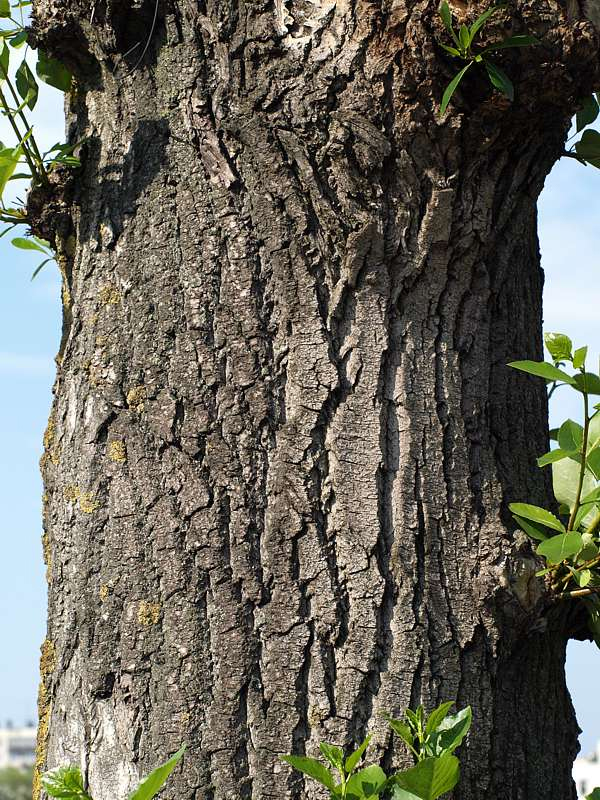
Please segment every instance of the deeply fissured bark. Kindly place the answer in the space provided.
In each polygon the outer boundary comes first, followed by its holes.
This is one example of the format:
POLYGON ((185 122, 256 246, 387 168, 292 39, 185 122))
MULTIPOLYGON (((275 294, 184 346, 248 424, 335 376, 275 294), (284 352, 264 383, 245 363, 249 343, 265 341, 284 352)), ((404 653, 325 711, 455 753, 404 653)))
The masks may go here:
MULTIPOLYGON (((571 113, 599 76, 597 30, 578 11, 552 1, 515 3, 485 31, 490 41, 512 33, 535 33, 543 44, 498 58, 518 88, 514 105, 502 102, 476 68, 464 81, 444 121, 437 115, 443 88, 459 67, 437 45, 446 39, 433 2, 337 2, 333 0, 88 2, 36 0, 34 35, 75 69, 77 85, 69 101, 70 136, 87 139, 72 213, 77 245, 67 275, 69 307, 44 460, 49 600, 48 652, 41 693, 40 765, 81 761, 96 800, 124 796, 139 775, 186 741, 190 750, 170 789, 178 798, 320 798, 319 790, 277 760, 278 752, 315 752, 322 738, 347 745, 373 732, 370 756, 388 767, 408 762, 380 714, 448 699, 474 706, 474 730, 460 752, 464 775, 454 796, 463 800, 552 800, 575 797, 569 769, 576 750, 576 726, 564 679, 565 621, 560 609, 548 610, 529 546, 514 541, 507 500, 547 501, 547 486, 533 459, 547 447, 546 400, 542 383, 506 369, 511 358, 541 356, 541 283, 535 205, 546 174, 561 152, 571 113)), ((486 7, 473 3, 469 20, 486 7)))

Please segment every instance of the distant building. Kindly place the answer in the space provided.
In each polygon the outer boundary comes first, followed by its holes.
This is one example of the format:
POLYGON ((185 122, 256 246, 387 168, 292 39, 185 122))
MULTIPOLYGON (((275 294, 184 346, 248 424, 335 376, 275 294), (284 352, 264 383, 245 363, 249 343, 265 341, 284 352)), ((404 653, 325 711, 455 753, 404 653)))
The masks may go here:
POLYGON ((34 765, 35 759, 36 735, 36 728, 32 726, 23 728, 0 728, 0 768, 11 767, 16 767, 21 768, 34 765))
POLYGON ((584 798, 596 788, 600 786, 600 742, 598 742, 595 752, 586 757, 580 757, 575 760, 573 770, 573 778, 576 785, 579 798, 584 798))

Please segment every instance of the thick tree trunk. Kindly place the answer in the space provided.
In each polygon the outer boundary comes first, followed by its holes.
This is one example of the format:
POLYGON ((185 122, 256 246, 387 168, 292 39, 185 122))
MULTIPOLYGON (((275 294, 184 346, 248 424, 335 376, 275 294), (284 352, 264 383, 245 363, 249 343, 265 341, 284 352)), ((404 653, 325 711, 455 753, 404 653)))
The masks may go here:
POLYGON ((35 33, 44 44, 75 67, 78 85, 70 100, 71 138, 88 137, 71 207, 76 247, 66 247, 66 323, 44 461, 50 606, 40 699, 40 766, 81 760, 96 800, 123 797, 139 775, 186 741, 190 749, 171 794, 184 798, 293 798, 322 796, 276 759, 279 752, 315 752, 321 738, 348 745, 373 732, 373 757, 399 765, 407 758, 390 736, 380 712, 449 699, 474 706, 474 730, 463 750, 459 800, 552 800, 575 797, 570 775, 577 730, 564 677, 566 617, 546 604, 529 546, 516 543, 506 501, 546 499, 547 487, 533 460, 548 445, 544 386, 505 368, 511 358, 541 355, 541 286, 535 206, 545 176, 561 152, 570 114, 598 74, 594 25, 548 0, 518 3, 506 17, 518 32, 536 32, 544 45, 507 55, 502 62, 518 88, 514 105, 500 104, 474 69, 444 122, 436 115, 443 88, 456 70, 435 43, 444 36, 432 1, 335 2, 331 0, 160 0, 155 23, 155 0, 37 1, 35 33))

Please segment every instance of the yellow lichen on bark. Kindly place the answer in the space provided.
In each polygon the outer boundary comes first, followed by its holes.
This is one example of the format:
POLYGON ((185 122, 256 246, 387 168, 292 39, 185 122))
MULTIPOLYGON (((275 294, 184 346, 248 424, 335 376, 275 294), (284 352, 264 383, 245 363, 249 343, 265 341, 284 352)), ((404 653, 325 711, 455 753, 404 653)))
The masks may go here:
POLYGON ((58 448, 55 444, 56 428, 54 420, 50 418, 47 425, 43 440, 44 452, 40 460, 40 468, 43 468, 48 461, 55 465, 59 464, 59 453, 58 448))
POLYGON ((146 394, 147 394, 145 386, 141 385, 132 388, 129 391, 126 398, 128 406, 135 411, 142 413, 145 407, 146 394))
POLYGON ((121 301, 121 295, 117 288, 113 285, 109 284, 100 289, 98 296, 99 300, 102 305, 118 305, 121 301))
POLYGON ((161 607, 160 603, 143 600, 139 602, 138 610, 138 614, 137 616, 139 624, 145 627, 149 627, 158 623, 160 616, 161 607))
POLYGON ((100 502, 96 500, 94 494, 90 492, 85 492, 80 495, 79 500, 79 506, 82 512, 87 514, 91 514, 95 512, 100 506, 100 502))
POLYGON ((125 463, 127 460, 127 455, 125 443, 120 440, 113 440, 108 443, 107 450, 107 456, 111 461, 119 463, 125 463))
POLYGON ((38 727, 37 732, 36 755, 34 769, 32 795, 34 800, 39 800, 42 788, 41 780, 46 764, 47 747, 51 712, 51 698, 49 689, 50 679, 56 667, 56 655, 54 643, 47 638, 41 647, 40 670, 40 683, 38 693, 38 727))
POLYGON ((74 502, 78 500, 81 494, 81 490, 78 486, 74 485, 68 485, 64 487, 63 494, 64 497, 67 502, 74 502))

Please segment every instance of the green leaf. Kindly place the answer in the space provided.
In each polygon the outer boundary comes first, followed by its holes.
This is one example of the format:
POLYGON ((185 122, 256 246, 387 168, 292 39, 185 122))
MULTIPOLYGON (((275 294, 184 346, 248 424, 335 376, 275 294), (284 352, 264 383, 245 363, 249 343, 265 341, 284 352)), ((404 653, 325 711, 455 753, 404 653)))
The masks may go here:
POLYGON ((581 534, 574 532, 570 532, 555 536, 541 543, 537 548, 536 552, 540 555, 544 556, 547 560, 553 563, 558 563, 576 554, 581 550, 583 543, 581 534))
POLYGON ((444 114, 450 102, 450 101, 460 82, 470 67, 473 62, 469 62, 453 79, 445 90, 440 108, 440 117, 444 114))
POLYGON ((279 758, 289 764, 295 769, 316 780, 328 789, 333 792, 335 787, 335 782, 333 777, 329 770, 319 761, 310 757, 302 756, 284 755, 279 758))
POLYGON ((0 149, 0 198, 4 193, 4 191, 8 182, 14 173, 17 166, 23 153, 22 149, 20 146, 14 149, 8 148, 0 149))
POLYGON ((598 548, 595 543, 593 534, 583 533, 582 536, 583 545, 579 554, 578 554, 582 561, 588 561, 596 557, 598 553, 598 548))
POLYGON ((11 15, 10 0, 0 0, 0 18, 9 18, 11 15))
POLYGON ((22 29, 13 36, 9 37, 9 42, 12 47, 16 49, 20 48, 27 40, 27 30, 22 29))
POLYGON ((33 240, 20 237, 12 239, 12 244, 16 247, 23 250, 32 250, 40 252, 47 255, 47 251, 33 240))
POLYGON ((592 504, 600 501, 600 486, 582 497, 581 502, 580 500, 581 505, 592 504))
POLYGON ((493 86, 498 89, 512 102, 514 99, 514 87, 511 81, 503 70, 494 63, 485 58, 484 64, 490 80, 493 86))
POLYGON ((127 800, 150 800, 155 797, 164 785, 168 778, 183 756, 187 747, 184 745, 167 761, 152 771, 129 796, 127 800))
POLYGON ((566 451, 562 449, 558 448, 548 452, 544 455, 537 459, 537 464, 540 468, 550 464, 554 463, 563 459, 570 456, 575 455, 570 451, 566 451))
POLYGON ((471 725, 472 719, 472 714, 471 707, 467 706, 456 714, 447 716, 439 725, 437 730, 432 737, 432 747, 433 755, 438 756, 451 753, 459 746, 466 735, 471 725))
POLYGON ((581 392, 594 395, 600 395, 600 376, 593 373, 578 373, 574 378, 576 384, 575 388, 581 392))
POLYGON ((42 777, 42 784, 43 788, 49 796, 63 800, 90 800, 89 796, 86 792, 84 788, 82 776, 79 767, 73 766, 63 766, 51 770, 45 773, 42 777))
POLYGON ((417 708, 417 712, 413 712, 409 707, 405 711, 405 715, 414 730, 418 730, 419 726, 419 718, 418 713, 420 706, 417 708))
POLYGON ((523 503, 510 503, 509 508, 512 513, 524 518, 540 524, 562 533, 566 530, 563 525, 555 515, 545 509, 534 505, 523 503))
POLYGON ((342 771, 344 762, 344 755, 342 750, 338 747, 322 741, 319 745, 320 751, 333 767, 342 771))
POLYGON ((535 573, 536 578, 537 577, 542 577, 552 572, 554 568, 547 568, 539 571, 535 573))
POLYGON ((394 732, 411 748, 414 744, 414 736, 410 726, 398 719, 394 719, 389 715, 385 713, 385 717, 388 723, 394 732))
POLYGON ((594 166, 600 167, 600 133, 594 130, 589 129, 584 132, 580 141, 575 144, 575 150, 578 156, 594 166))
POLYGON ((594 95, 588 97, 583 101, 583 105, 576 115, 576 129, 578 133, 588 125, 592 124, 596 119, 600 110, 596 99, 594 95))
POLYGON ((431 712, 427 720, 425 731, 426 734, 431 734, 436 730, 446 717, 450 709, 454 705, 454 701, 448 701, 443 703, 431 712))
POLYGON ((455 787, 459 778, 459 763, 456 757, 447 753, 439 757, 432 757, 424 759, 410 769, 393 776, 393 784, 423 800, 435 800, 455 787))
POLYGON ((600 480, 600 448, 598 446, 588 454, 586 461, 587 468, 590 470, 596 479, 596 480, 600 480))
MULTIPOLYGON (((552 466, 553 482, 553 488, 555 496, 559 504, 563 504, 571 510, 574 506, 580 474, 580 464, 571 458, 567 458, 555 463, 552 466)), ((582 489, 582 496, 589 494, 595 487, 595 482, 589 472, 586 472, 582 489)))
POLYGON ((19 94, 26 103, 30 110, 34 110, 38 97, 38 84, 26 61, 23 60, 15 75, 16 86, 19 94))
POLYGON ((455 47, 448 46, 440 42, 440 46, 450 54, 456 57, 460 57, 461 55, 458 49, 454 48, 455 47))
POLYGON ((573 356, 573 367, 576 369, 581 369, 585 364, 588 349, 587 346, 576 349, 573 356))
POLYGON ((72 76, 69 70, 59 61, 49 57, 43 50, 38 50, 38 61, 36 65, 36 72, 39 78, 47 84, 64 92, 70 91, 72 76))
MULTIPOLYGON (((595 504, 587 504, 585 505, 580 505, 574 520, 572 528, 573 530, 581 532, 581 526, 589 524, 595 515, 595 510, 598 506, 595 504)), ((582 552, 577 555, 580 560, 587 560, 584 556, 582 559, 582 554, 585 549, 585 539, 584 542, 582 552)))
POLYGON ((547 348, 554 361, 572 360, 572 340, 567 336, 560 333, 547 332, 544 336, 544 341, 547 348))
POLYGON ((460 43, 452 24, 452 13, 446 0, 443 0, 439 7, 439 14, 446 29, 451 36, 457 46, 460 47, 460 43))
POLYGON ((492 44, 483 51, 484 53, 493 52, 504 49, 537 45, 541 43, 536 37, 527 35, 516 35, 507 38, 500 42, 492 44))
POLYGON ((595 788, 592 792, 592 793, 586 796, 585 800, 600 800, 600 788, 595 788))
POLYGON ((380 766, 376 765, 371 765, 353 774, 346 784, 347 796, 350 800, 361 798, 369 798, 378 796, 386 786, 387 778, 380 766))
POLYGON ((584 569, 580 571, 579 583, 580 588, 586 588, 592 580, 592 572, 588 569, 584 569))
POLYGON ((505 7, 504 5, 499 5, 493 7, 489 9, 476 19, 474 23, 470 26, 470 44, 472 42, 478 32, 492 15, 496 13, 505 7))
POLYGON ((543 541, 550 537, 547 532, 541 527, 532 522, 525 519, 513 513, 513 517, 520 527, 524 531, 535 540, 543 541))
POLYGON ((51 257, 46 259, 42 261, 34 271, 32 275, 30 280, 33 281, 41 271, 46 264, 51 262, 55 260, 54 257, 51 257))
POLYGON ((10 53, 9 49, 4 41, 3 41, 0 48, 0 84, 6 79, 8 74, 10 58, 10 53))
POLYGON ((597 412, 591 417, 589 425, 588 436, 588 452, 592 450, 597 446, 600 446, 600 412, 597 412))
POLYGON ((459 31, 459 39, 461 48, 464 53, 468 50, 470 43, 470 35, 468 27, 464 24, 462 24, 459 31))
POLYGON ((420 798, 412 793, 407 791, 396 785, 392 787, 392 800, 420 800, 420 798))
POLYGON ((347 774, 352 773, 359 762, 363 754, 366 750, 372 737, 368 735, 366 738, 352 754, 346 759, 345 766, 345 770, 347 774))
POLYGON ((510 362, 508 366, 535 376, 541 377, 548 381, 561 381, 575 386, 575 379, 553 365, 547 362, 536 362, 527 360, 521 361, 510 362))
POLYGON ((569 418, 561 426, 558 433, 558 439, 559 447, 564 451, 576 453, 582 450, 583 434, 583 427, 569 418))

